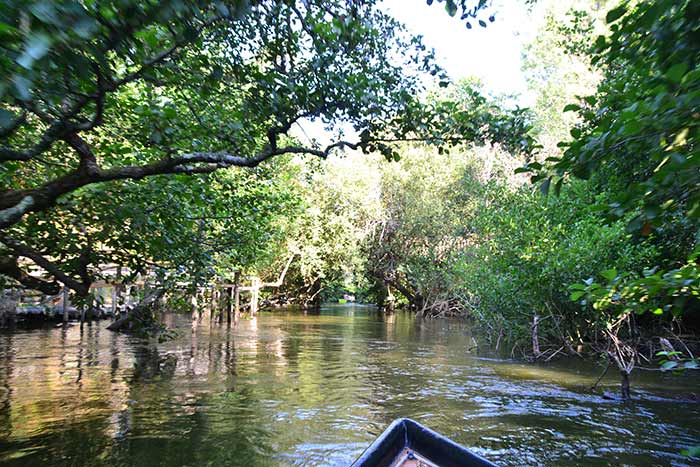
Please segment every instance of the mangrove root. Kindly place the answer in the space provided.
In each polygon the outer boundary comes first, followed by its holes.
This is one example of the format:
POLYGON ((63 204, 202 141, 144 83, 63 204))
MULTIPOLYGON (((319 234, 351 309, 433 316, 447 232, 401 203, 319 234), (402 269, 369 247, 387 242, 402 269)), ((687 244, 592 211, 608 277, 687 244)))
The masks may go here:
POLYGON ((159 330, 160 326, 155 317, 153 308, 165 293, 165 289, 156 289, 148 294, 141 302, 124 317, 117 320, 108 326, 107 329, 115 332, 132 333, 140 333, 144 334, 155 333, 159 330))

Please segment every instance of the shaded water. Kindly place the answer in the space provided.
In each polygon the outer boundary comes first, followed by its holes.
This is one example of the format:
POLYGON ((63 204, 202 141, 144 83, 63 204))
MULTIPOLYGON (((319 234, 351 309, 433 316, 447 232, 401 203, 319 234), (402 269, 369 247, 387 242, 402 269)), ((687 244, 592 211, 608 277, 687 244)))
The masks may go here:
MULTIPOLYGON (((290 312, 264 313, 255 320, 243 320, 234 330, 205 322, 192 324, 186 316, 168 316, 171 325, 178 327, 181 337, 164 344, 151 344, 111 333, 104 322, 78 327, 0 333, 0 464, 42 466, 208 466, 347 465, 396 417, 411 417, 452 438, 503 466, 697 465, 699 461, 678 455, 680 449, 700 443, 700 404, 673 400, 698 390, 700 379, 694 375, 636 374, 632 381, 637 401, 630 405, 606 400, 587 391, 600 371, 591 365, 572 361, 545 366, 482 358, 468 353, 469 329, 462 323, 443 321, 420 322, 404 314, 387 319, 365 307, 326 307, 319 316, 290 312)), ((616 391, 617 380, 612 377, 603 384, 616 391)))

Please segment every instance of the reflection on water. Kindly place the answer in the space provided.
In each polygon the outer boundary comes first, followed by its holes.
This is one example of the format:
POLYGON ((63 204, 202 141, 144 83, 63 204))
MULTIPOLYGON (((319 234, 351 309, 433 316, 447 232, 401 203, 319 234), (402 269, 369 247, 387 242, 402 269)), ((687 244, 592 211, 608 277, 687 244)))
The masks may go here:
MULTIPOLYGON (((180 338, 156 345, 107 332, 105 322, 78 327, 0 333, 0 464, 42 466, 195 466, 348 465, 395 417, 412 417, 504 466, 537 465, 636 465, 692 465, 694 461, 678 454, 683 448, 700 443, 700 403, 680 402, 678 398, 696 391, 700 380, 695 375, 675 376, 654 373, 638 375, 633 382, 641 400, 628 405, 606 400, 585 390, 597 377, 597 370, 578 361, 541 366, 483 358, 466 352, 472 337, 463 323, 444 321, 421 322, 400 314, 388 320, 363 307, 347 306, 324 309, 318 316, 291 312, 265 313, 253 320, 242 320, 234 330, 205 322, 191 324, 188 317, 169 316, 170 325, 178 327, 180 338)), ((612 376, 607 383, 613 391, 617 382, 612 376)))

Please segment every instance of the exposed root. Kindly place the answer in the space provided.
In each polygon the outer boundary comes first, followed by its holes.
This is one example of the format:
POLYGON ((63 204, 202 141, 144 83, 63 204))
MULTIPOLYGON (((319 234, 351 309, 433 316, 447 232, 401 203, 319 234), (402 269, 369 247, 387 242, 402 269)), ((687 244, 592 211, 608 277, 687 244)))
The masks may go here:
POLYGON ((158 334, 162 327, 157 321, 154 314, 154 308, 159 300, 165 295, 165 289, 157 289, 152 291, 132 310, 124 317, 115 321, 107 327, 108 330, 125 333, 149 335, 150 334, 158 334))
POLYGON ((608 345, 606 351, 609 358, 616 363, 621 375, 621 396, 623 400, 627 400, 631 399, 629 377, 635 366, 638 360, 637 343, 631 345, 619 338, 618 334, 623 324, 627 324, 631 328, 629 321, 629 315, 625 315, 603 332, 608 339, 608 345))

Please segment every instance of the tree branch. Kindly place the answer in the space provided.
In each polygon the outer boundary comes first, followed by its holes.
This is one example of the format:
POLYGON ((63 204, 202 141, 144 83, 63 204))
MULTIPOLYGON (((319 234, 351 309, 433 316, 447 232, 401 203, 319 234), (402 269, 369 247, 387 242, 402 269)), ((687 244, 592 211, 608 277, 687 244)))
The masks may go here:
POLYGON ((73 132, 66 135, 64 139, 76 152, 81 160, 78 168, 78 172, 83 173, 87 175, 98 174, 100 173, 100 168, 97 163, 96 157, 90 147, 84 139, 80 137, 77 133, 73 132))
POLYGON ((70 277, 62 271, 54 264, 39 253, 27 246, 15 240, 8 237, 0 237, 0 241, 13 251, 19 256, 26 257, 45 270, 55 278, 66 286, 75 291, 79 294, 84 296, 88 293, 90 284, 84 284, 70 277))
MULTIPOLYGON (((92 129, 102 124, 105 97, 108 92, 113 92, 126 84, 141 78, 146 70, 161 63, 173 55, 180 49, 191 42, 193 38, 189 37, 187 39, 176 41, 168 48, 146 60, 138 69, 114 81, 107 81, 98 64, 93 62, 93 70, 96 76, 96 93, 83 95, 72 105, 71 109, 61 115, 60 120, 53 120, 46 114, 35 108, 29 109, 50 125, 36 145, 26 150, 18 150, 4 146, 0 146, 0 162, 7 161, 28 161, 51 148, 56 141, 63 138, 68 134, 92 129), (91 102, 95 102, 95 113, 89 121, 77 122, 70 122, 91 102)), ((196 30, 194 36, 198 36, 203 30, 224 18, 217 15, 203 22, 196 30)), ((0 133, 0 137, 4 138, 24 122, 25 119, 24 115, 14 123, 11 128, 0 133)))
POLYGON ((6 138, 16 131, 20 126, 26 122, 26 111, 23 111, 18 118, 17 118, 8 126, 0 131, 0 138, 6 138))
POLYGON ((7 256, 5 257, 0 257, 0 274, 10 277, 29 289, 38 290, 47 295, 57 295, 61 290, 61 285, 55 281, 46 281, 30 275, 21 269, 17 263, 17 257, 7 256))
MULTIPOLYGON (((59 197, 86 185, 103 182, 128 179, 136 180, 150 176, 168 174, 188 174, 209 173, 219 169, 231 167, 255 167, 266 160, 284 154, 308 154, 326 158, 333 150, 347 147, 356 150, 359 144, 339 140, 323 149, 318 149, 296 146, 288 146, 272 150, 268 148, 254 157, 248 158, 226 152, 200 152, 185 154, 172 158, 164 158, 148 165, 116 167, 104 170, 95 164, 89 166, 89 170, 84 170, 82 161, 78 169, 37 188, 7 191, 0 198, 0 229, 4 229, 20 221, 25 214, 32 212, 40 212, 54 205, 59 197)), ((92 152, 87 148, 82 147, 84 141, 76 136, 75 149, 79 152, 84 151, 89 164, 92 152)))

